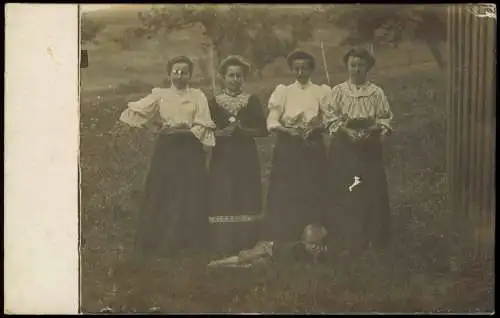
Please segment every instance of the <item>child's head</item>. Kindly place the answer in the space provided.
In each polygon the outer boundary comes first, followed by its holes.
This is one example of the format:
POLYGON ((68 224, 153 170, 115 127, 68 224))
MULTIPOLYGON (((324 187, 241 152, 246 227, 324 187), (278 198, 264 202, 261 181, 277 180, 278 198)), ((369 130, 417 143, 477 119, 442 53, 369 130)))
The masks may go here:
POLYGON ((319 244, 322 243, 324 238, 326 237, 327 233, 326 229, 321 225, 316 223, 314 223, 306 226, 303 233, 302 237, 302 241, 305 243, 319 244))
POLYGON ((327 231, 322 225, 318 224, 310 224, 305 227, 302 237, 302 242, 306 250, 312 254, 315 258, 323 252, 326 251, 325 246, 323 241, 327 235, 327 231))

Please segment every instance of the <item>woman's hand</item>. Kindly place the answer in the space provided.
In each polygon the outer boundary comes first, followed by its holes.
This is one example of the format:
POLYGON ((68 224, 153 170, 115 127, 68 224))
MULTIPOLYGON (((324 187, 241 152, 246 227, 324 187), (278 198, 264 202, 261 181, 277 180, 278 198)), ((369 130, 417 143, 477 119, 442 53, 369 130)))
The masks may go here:
POLYGON ((286 133, 292 136, 297 137, 301 135, 303 133, 297 129, 293 128, 286 127, 280 126, 279 126, 274 130, 286 133))
POLYGON ((293 128, 286 128, 288 133, 289 134, 294 137, 298 137, 303 135, 303 132, 297 129, 293 128))
POLYGON ((388 127, 382 126, 378 129, 380 129, 380 133, 381 141, 384 141, 391 133, 390 129, 386 128, 388 127))
POLYGON ((362 135, 361 133, 357 131, 346 127, 341 127, 342 131, 353 141, 358 141, 362 139, 362 135))
POLYGON ((323 127, 319 125, 315 125, 306 129, 302 132, 302 136, 306 141, 309 137, 310 138, 311 135, 319 133, 319 134, 323 134, 325 131, 324 127, 323 127))
POLYGON ((361 141, 369 139, 372 135, 373 133, 374 132, 367 129, 362 129, 364 130, 355 131, 357 134, 358 141, 361 141))
POLYGON ((388 133, 388 129, 383 126, 377 125, 376 124, 364 130, 362 138, 363 140, 373 136, 380 136, 380 139, 383 141, 388 133))
POLYGON ((372 125, 374 126, 369 127, 366 129, 362 130, 360 138, 362 139, 360 140, 365 140, 375 135, 380 135, 380 128, 376 125, 372 125))
POLYGON ((236 128, 240 124, 237 122, 233 122, 226 127, 222 129, 216 130, 215 133, 216 136, 231 136, 236 128))
POLYGON ((293 128, 291 128, 280 126, 278 126, 270 130, 270 133, 274 135, 275 135, 278 133, 285 133, 290 135, 296 137, 301 135, 301 132, 293 128))
POLYGON ((301 134, 302 139, 307 140, 310 136, 313 133, 314 129, 308 129, 304 130, 301 134))

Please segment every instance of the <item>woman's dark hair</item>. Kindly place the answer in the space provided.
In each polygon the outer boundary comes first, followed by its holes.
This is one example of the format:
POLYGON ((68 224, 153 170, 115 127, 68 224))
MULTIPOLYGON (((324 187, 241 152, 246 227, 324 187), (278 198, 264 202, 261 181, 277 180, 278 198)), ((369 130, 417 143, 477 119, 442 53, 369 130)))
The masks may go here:
POLYGON ((366 61, 368 70, 372 69, 375 64, 375 58, 370 53, 368 50, 362 47, 353 47, 355 48, 351 48, 345 55, 344 54, 343 61, 346 66, 350 57, 357 57, 362 59, 366 61))
POLYGON ((313 55, 303 50, 298 49, 293 51, 286 57, 286 58, 288 66, 291 68, 294 60, 300 60, 298 59, 304 60, 308 60, 312 69, 314 70, 316 66, 315 59, 313 55))
POLYGON ((172 71, 173 66, 178 63, 185 63, 188 65, 190 74, 192 77, 194 66, 193 62, 188 57, 184 56, 177 56, 168 61, 167 66, 167 71, 169 75, 172 71))
POLYGON ((219 74, 224 77, 227 73, 227 69, 231 66, 237 66, 241 67, 243 71, 243 75, 245 78, 249 75, 251 67, 250 64, 243 57, 235 55, 236 56, 229 56, 224 59, 221 63, 219 67, 219 74))

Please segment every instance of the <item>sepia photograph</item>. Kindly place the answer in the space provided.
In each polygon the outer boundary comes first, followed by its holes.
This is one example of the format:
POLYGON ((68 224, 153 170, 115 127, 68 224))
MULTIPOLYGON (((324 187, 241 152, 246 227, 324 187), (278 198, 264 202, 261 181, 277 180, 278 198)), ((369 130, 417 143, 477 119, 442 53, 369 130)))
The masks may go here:
POLYGON ((79 103, 79 215, 80 313, 280 313, 313 314, 398 313, 494 313, 496 85, 496 5, 488 4, 80 4, 79 9, 79 103))

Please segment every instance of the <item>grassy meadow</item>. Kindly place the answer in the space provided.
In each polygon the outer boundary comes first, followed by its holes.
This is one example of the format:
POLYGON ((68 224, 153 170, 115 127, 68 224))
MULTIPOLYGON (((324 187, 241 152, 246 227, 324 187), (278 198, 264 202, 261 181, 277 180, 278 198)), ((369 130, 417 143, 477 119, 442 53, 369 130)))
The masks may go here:
MULTIPOLYGON (((378 65, 371 78, 386 91, 394 113, 394 133, 385 144, 385 153, 393 220, 394 241, 391 253, 385 257, 369 252, 357 260, 339 261, 331 267, 295 265, 249 269, 206 270, 210 255, 199 255, 179 259, 137 260, 131 253, 140 196, 150 159, 155 136, 144 130, 133 130, 118 137, 112 137, 109 133, 128 102, 147 94, 153 86, 161 86, 165 77, 161 54, 140 49, 125 51, 104 46, 90 51, 90 67, 81 71, 81 157, 81 311, 98 312, 106 306, 117 312, 147 312, 155 308, 161 312, 268 312, 311 313, 384 312, 476 312, 493 311, 493 262, 474 261, 471 246, 451 226, 451 212, 446 207, 446 186, 445 163, 446 88, 445 73, 434 64, 426 51, 414 52, 415 63, 390 64, 398 59, 403 60, 401 51, 395 50, 378 55, 378 65), (146 54, 158 54, 158 59, 148 58, 146 54)), ((265 102, 277 84, 292 82, 282 61, 276 61, 279 72, 271 66, 262 81, 251 79, 245 87, 265 102)), ((262 181, 266 192, 271 165, 273 138, 260 138, 258 142, 262 169, 262 181)), ((346 79, 345 71, 340 67, 330 69, 331 85, 346 79)), ((198 77, 193 84, 211 95, 210 79, 198 77)), ((316 83, 326 83, 325 74, 319 68, 314 79, 316 83)), ((329 56, 333 60, 339 65, 338 56, 329 56)))

